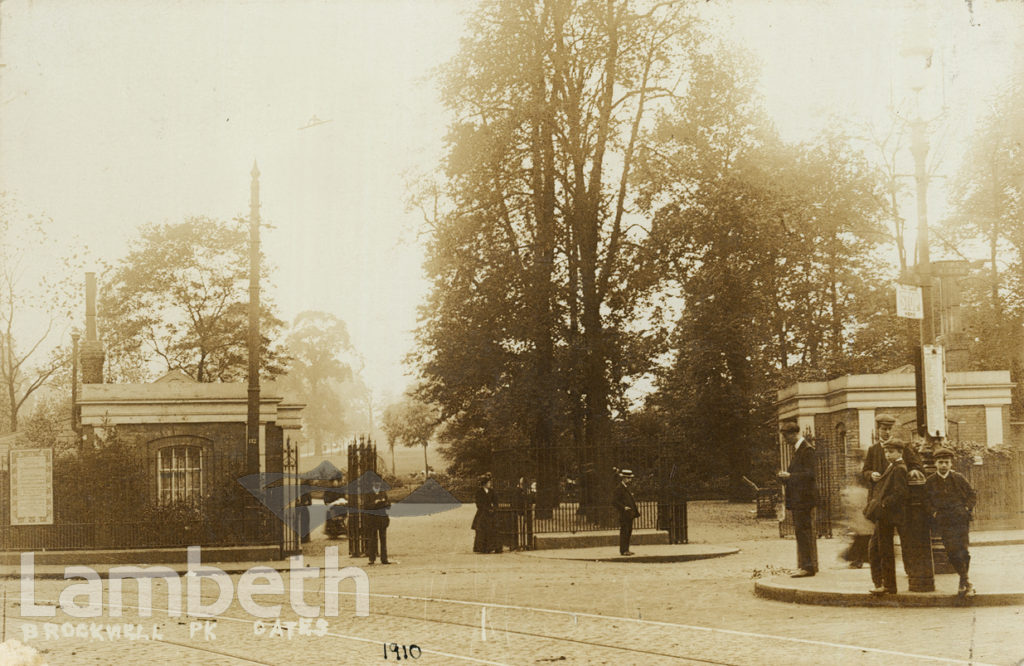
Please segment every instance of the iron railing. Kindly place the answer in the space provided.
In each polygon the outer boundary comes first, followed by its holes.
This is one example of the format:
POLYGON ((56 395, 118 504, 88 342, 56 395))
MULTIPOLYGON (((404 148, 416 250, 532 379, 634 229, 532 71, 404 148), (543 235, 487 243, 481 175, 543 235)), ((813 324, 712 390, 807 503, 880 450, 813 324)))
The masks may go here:
POLYGON ((231 520, 212 519, 171 526, 150 522, 90 523, 69 523, 49 525, 15 526, 0 526, 0 549, 18 551, 149 548, 200 546, 231 546, 277 544, 280 523, 274 516, 260 515, 252 518, 231 520))
MULTIPOLYGON (((681 460, 682 447, 676 442, 649 440, 643 437, 622 435, 609 444, 601 446, 560 446, 544 449, 524 445, 491 451, 494 486, 501 504, 511 506, 519 479, 537 483, 533 496, 536 511, 530 525, 530 534, 595 532, 618 529, 618 520, 610 502, 617 480, 614 469, 629 469, 635 474, 630 489, 638 504, 639 514, 634 521, 634 529, 658 529, 668 531, 673 543, 686 543, 686 499, 681 460)), ((514 516, 505 521, 510 543, 525 541, 517 533, 525 531, 514 516)))

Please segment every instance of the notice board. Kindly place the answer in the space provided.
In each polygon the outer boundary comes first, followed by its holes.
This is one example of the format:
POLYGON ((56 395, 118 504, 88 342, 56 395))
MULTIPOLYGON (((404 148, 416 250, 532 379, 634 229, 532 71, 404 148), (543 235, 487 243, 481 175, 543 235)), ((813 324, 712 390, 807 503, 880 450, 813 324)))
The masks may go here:
POLYGON ((10 451, 10 475, 11 525, 49 525, 54 523, 53 496, 53 469, 52 448, 34 448, 32 449, 19 449, 10 451))

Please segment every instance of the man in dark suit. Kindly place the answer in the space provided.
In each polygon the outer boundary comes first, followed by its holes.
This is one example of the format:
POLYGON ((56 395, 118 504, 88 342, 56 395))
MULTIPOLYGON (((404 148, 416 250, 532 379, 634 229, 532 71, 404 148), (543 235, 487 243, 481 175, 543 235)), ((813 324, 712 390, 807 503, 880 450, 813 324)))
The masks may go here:
POLYGON ((618 472, 619 482, 613 493, 612 506, 618 512, 620 528, 619 543, 620 554, 626 556, 634 555, 629 549, 634 519, 638 514, 637 504, 629 486, 635 476, 631 470, 624 469, 618 472))
POLYGON ((780 429, 787 444, 795 448, 788 470, 778 472, 778 477, 785 486, 785 506, 791 511, 797 544, 797 559, 799 571, 791 575, 796 578, 814 576, 818 569, 818 562, 814 521, 814 510, 817 503, 816 474, 816 461, 815 450, 812 443, 801 435, 798 424, 793 421, 786 421, 780 429))
POLYGON ((514 549, 531 549, 533 542, 533 505, 535 500, 525 477, 521 477, 516 487, 513 491, 512 507, 515 514, 516 524, 514 549))
POLYGON ((373 492, 369 499, 367 507, 370 511, 365 516, 368 534, 368 558, 370 564, 374 564, 378 554, 378 541, 381 563, 386 565, 391 563, 388 558, 386 532, 390 522, 387 512, 391 505, 386 493, 383 488, 381 480, 373 480, 373 492))

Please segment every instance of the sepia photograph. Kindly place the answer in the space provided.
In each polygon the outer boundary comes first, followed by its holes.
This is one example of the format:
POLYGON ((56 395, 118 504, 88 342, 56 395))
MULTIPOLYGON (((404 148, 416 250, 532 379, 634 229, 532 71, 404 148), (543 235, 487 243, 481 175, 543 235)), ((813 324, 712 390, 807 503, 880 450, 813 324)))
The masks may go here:
POLYGON ((0 0, 0 666, 99 664, 431 664, 1024 665, 1024 0, 0 0))

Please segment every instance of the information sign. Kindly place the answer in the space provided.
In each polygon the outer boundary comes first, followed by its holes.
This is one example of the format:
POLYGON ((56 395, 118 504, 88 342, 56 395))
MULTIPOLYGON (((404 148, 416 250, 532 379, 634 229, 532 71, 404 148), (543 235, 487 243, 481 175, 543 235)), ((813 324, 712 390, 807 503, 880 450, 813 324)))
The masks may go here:
POLYGON ((944 437, 946 433, 945 384, 944 369, 944 356, 943 347, 935 345, 923 345, 922 367, 925 403, 927 433, 933 437, 944 437))
POLYGON ((901 284, 897 283, 897 316, 905 318, 918 319, 923 319, 923 305, 922 290, 920 286, 901 284))
POLYGON ((10 473, 11 525, 49 525, 54 523, 52 475, 52 448, 34 448, 32 449, 15 449, 10 451, 10 473))

